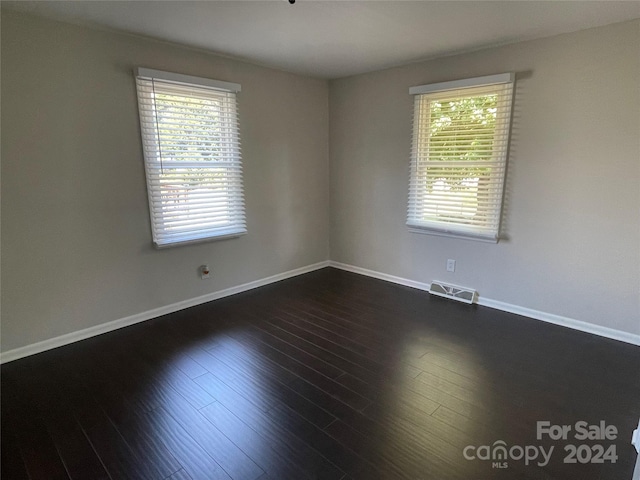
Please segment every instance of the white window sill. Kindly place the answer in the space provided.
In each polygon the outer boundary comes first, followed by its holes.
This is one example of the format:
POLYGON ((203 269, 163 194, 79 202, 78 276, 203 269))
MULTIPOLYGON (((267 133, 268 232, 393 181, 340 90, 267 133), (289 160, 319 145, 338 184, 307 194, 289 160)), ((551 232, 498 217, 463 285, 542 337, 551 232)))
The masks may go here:
POLYGON ((409 232, 414 233, 445 237, 476 241, 487 243, 499 243, 499 237, 489 237, 471 233, 455 232, 430 228, 424 227, 420 227, 408 226, 409 232))
POLYGON ((158 244, 154 242, 154 247, 159 250, 174 247, 202 243, 218 241, 230 239, 239 237, 248 234, 245 230, 244 232, 238 232, 207 237, 181 241, 169 243, 162 244, 158 244))

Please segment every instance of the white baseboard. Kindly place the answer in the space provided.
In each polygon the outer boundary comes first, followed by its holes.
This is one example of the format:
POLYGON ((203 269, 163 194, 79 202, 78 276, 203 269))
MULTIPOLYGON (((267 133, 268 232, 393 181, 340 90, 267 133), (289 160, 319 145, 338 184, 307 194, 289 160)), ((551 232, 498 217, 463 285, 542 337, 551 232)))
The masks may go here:
MULTIPOLYGON (((574 319, 536 310, 482 297, 479 297, 477 303, 480 305, 546 322, 557 325, 636 345, 640 346, 640 335, 614 329, 581 321, 574 319)), ((416 281, 379 272, 351 265, 333 261, 329 261, 329 266, 402 285, 411 287, 422 290, 429 291, 430 284, 416 281)))
MULTIPOLYGON (((0 364, 5 363, 72 343, 197 305, 246 291, 329 266, 425 291, 429 290, 430 284, 424 283, 334 261, 324 261, 247 283, 172 304, 70 333, 18 348, 0 353, 0 364)), ((640 335, 630 333, 532 309, 481 297, 477 300, 479 305, 485 306, 585 332, 640 346, 640 335)))
POLYGON ((4 352, 0 353, 0 364, 5 363, 72 343, 151 319, 204 303, 246 291, 326 267, 330 265, 329 260, 299 268, 254 281, 172 304, 84 329, 4 352))

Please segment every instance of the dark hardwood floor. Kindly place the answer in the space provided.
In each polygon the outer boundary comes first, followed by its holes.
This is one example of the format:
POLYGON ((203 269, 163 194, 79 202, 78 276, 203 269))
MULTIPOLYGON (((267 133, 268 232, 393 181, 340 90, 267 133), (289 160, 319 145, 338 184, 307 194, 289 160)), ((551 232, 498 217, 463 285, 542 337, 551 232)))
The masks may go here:
POLYGON ((636 454, 629 440, 640 415, 640 348, 482 307, 471 306, 435 297, 427 293, 333 269, 325 269, 2 365, 2 479, 221 479, 248 480, 355 479, 631 479, 636 454), (616 440, 575 440, 575 423, 614 425, 618 432, 616 440), (586 461, 613 446, 618 459, 601 463, 564 463, 568 445, 584 445, 577 458, 586 461), (573 426, 567 440, 536 439, 537 421, 573 426), (501 440, 509 451, 507 460, 496 460, 466 459, 463 453, 488 456, 501 440), (555 448, 545 466, 539 449, 555 448), (529 462, 517 455, 523 450, 531 457, 539 456, 529 462))

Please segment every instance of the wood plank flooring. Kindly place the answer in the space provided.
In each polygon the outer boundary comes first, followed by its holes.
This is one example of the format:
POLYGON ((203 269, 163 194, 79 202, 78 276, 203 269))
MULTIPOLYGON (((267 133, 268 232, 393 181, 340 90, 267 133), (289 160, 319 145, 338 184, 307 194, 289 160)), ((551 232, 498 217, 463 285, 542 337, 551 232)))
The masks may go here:
POLYGON ((482 307, 459 304, 423 292, 329 268, 186 310, 2 366, 2 479, 207 479, 243 480, 374 479, 630 479, 636 455, 629 438, 640 417, 640 348, 482 307), (619 433, 615 440, 575 441, 572 431, 567 441, 535 438, 537 421, 574 426, 577 421, 615 426, 619 433), (550 462, 540 467, 541 456, 525 465, 525 458, 507 458, 503 469, 489 460, 464 458, 465 446, 492 446, 501 440, 508 447, 554 447, 550 462), (587 445, 590 453, 595 444, 616 448, 616 462, 564 464, 567 444, 587 445))

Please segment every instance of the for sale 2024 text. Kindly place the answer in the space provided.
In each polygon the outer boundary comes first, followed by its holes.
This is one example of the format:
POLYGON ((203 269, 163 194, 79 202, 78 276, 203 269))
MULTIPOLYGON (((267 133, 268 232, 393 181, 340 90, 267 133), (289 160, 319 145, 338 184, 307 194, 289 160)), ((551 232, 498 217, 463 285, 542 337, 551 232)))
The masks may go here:
MULTIPOLYGON (((597 424, 590 424, 585 421, 579 421, 572 425, 553 425, 548 421, 537 421, 537 439, 541 440, 546 436, 553 440, 568 440, 571 433, 573 439, 580 441, 612 441, 616 439, 618 435, 618 431, 616 427, 612 425, 607 425, 605 421, 601 421, 597 424)), ((564 463, 604 463, 606 462, 615 463, 618 457, 616 453, 616 444, 606 447, 600 444, 567 444, 564 448, 566 455, 564 458, 564 463)))

